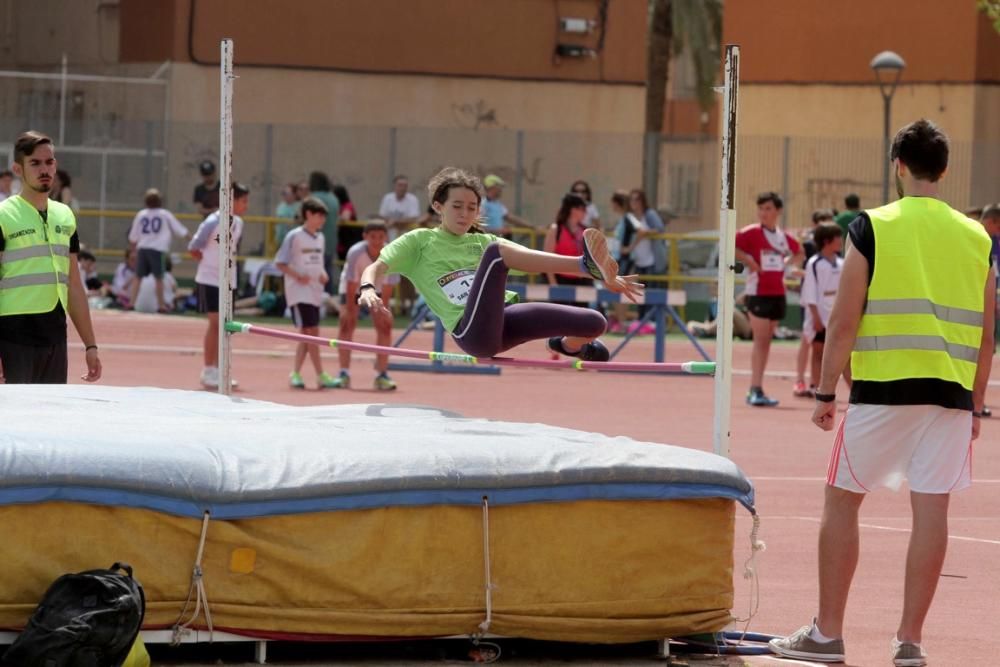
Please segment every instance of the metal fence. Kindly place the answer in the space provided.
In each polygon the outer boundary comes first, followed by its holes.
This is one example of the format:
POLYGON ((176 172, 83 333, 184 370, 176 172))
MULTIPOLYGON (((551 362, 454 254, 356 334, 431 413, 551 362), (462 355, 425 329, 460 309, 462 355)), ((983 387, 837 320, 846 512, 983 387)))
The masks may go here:
MULTIPOLYGON (((809 225, 812 211, 819 208, 843 209, 845 194, 857 193, 864 208, 882 204, 882 141, 878 139, 858 139, 834 137, 800 137, 740 136, 736 178, 738 212, 741 225, 753 222, 756 194, 765 191, 777 191, 785 201, 784 224, 791 228, 803 228, 809 225)), ((679 215, 706 222, 701 228, 709 228, 719 206, 718 175, 718 148, 715 140, 666 139, 662 144, 660 169, 661 177, 661 206, 679 215)), ((949 169, 941 183, 942 197, 960 211, 1000 200, 1000 141, 952 142, 949 169)))
MULTIPOLYGON (((481 175, 495 173, 508 182, 503 200, 511 210, 540 228, 552 223, 561 197, 576 178, 588 180, 605 224, 612 225, 609 201, 612 191, 640 185, 643 136, 639 133, 591 133, 488 128, 355 127, 240 123, 236 108, 233 173, 252 187, 250 214, 273 215, 283 184, 305 180, 310 172, 319 169, 346 186, 361 218, 375 213, 395 174, 405 174, 424 205, 426 181, 444 165, 459 165, 481 175)), ((73 177, 73 192, 83 209, 136 211, 147 187, 159 187, 168 206, 177 213, 193 213, 192 192, 199 179, 197 165, 206 158, 218 162, 218 123, 173 122, 170 116, 169 66, 108 66, 98 73, 0 73, 0 154, 10 155, 13 136, 31 126, 55 137, 60 164, 73 177)), ((881 203, 882 140, 835 137, 779 137, 743 135, 739 138, 737 176, 739 224, 753 222, 755 195, 773 189, 786 199, 785 224, 793 229, 805 227, 814 208, 841 207, 846 193, 859 193, 864 207, 881 203)), ((666 138, 661 142, 658 207, 679 219, 669 230, 709 230, 717 228, 719 147, 716 140, 705 136, 688 139, 666 138)), ((1000 200, 1000 142, 954 142, 950 169, 942 184, 943 197, 958 209, 1000 200)), ((129 219, 100 215, 81 221, 81 238, 94 248, 122 249, 129 219)), ((267 251, 265 228, 257 224, 249 228, 243 252, 267 251)), ((681 257, 681 262, 695 267, 699 260, 681 257)))

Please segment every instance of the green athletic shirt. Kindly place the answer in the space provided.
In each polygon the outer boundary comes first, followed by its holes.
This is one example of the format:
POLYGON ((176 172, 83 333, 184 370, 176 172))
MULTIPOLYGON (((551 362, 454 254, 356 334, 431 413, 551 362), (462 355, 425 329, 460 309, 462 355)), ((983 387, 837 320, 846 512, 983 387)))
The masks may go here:
MULTIPOLYGON (((492 242, 509 243, 505 239, 486 233, 467 232, 459 237, 439 226, 434 228, 415 229, 400 236, 382 249, 379 259, 388 266, 389 272, 402 274, 411 281, 426 301, 429 308, 442 322, 448 331, 453 331, 463 316, 466 302, 481 258, 487 246, 492 242)), ((518 294, 506 290, 505 303, 517 303, 518 294)))

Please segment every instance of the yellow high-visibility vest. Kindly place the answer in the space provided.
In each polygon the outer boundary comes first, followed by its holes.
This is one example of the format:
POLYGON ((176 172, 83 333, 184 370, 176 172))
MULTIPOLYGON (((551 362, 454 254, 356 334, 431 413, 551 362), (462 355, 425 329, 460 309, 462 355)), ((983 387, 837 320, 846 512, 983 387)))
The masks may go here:
POLYGON ((33 205, 18 194, 0 202, 0 227, 4 240, 4 249, 0 254, 0 316, 45 313, 52 311, 59 302, 68 313, 68 287, 70 270, 77 271, 77 266, 70 267, 69 242, 76 229, 76 221, 72 210, 62 203, 49 200, 46 221, 33 205))
POLYGON ((896 202, 868 211, 875 237, 875 267, 851 359, 852 376, 857 380, 888 381, 906 379, 931 378, 958 383, 968 390, 972 390, 983 333, 984 292, 989 269, 991 240, 981 225, 934 198, 906 197, 896 202))

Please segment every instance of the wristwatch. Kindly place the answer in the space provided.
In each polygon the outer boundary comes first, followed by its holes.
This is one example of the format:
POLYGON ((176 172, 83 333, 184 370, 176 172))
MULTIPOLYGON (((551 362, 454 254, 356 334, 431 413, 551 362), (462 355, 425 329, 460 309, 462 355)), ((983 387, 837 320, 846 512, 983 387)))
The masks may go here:
POLYGON ((836 401, 836 393, 827 394, 823 394, 815 391, 815 399, 820 402, 828 403, 836 401))
POLYGON ((359 299, 363 291, 367 289, 375 290, 377 289, 375 285, 371 283, 365 282, 360 285, 356 294, 356 299, 359 299))

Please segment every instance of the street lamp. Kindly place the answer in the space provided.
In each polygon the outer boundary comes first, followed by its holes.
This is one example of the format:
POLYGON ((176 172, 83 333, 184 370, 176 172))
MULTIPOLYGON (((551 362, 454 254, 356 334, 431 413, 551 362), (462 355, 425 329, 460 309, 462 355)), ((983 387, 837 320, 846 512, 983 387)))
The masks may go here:
POLYGON ((889 197, 889 170, 890 164, 889 155, 891 102, 905 65, 904 60, 896 53, 892 51, 881 51, 871 61, 870 66, 874 71, 884 103, 883 164, 883 190, 882 203, 887 202, 889 197))

